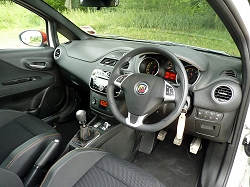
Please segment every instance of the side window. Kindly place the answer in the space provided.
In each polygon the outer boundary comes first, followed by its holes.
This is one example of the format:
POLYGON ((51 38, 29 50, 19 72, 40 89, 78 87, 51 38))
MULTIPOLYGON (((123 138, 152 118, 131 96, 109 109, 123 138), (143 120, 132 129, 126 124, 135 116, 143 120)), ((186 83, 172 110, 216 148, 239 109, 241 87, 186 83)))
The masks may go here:
POLYGON ((57 34, 58 34, 59 43, 62 44, 60 43, 64 43, 70 40, 68 39, 64 36, 62 35, 58 32, 57 34))
POLYGON ((0 20, 0 49, 14 49, 31 47, 40 46, 39 40, 43 39, 42 44, 45 45, 47 44, 46 35, 46 25, 45 20, 34 13, 12 2, 8 1, 2 1, 0 4, 1 9, 0 20), (20 36, 21 33, 23 33, 21 37, 20 36))

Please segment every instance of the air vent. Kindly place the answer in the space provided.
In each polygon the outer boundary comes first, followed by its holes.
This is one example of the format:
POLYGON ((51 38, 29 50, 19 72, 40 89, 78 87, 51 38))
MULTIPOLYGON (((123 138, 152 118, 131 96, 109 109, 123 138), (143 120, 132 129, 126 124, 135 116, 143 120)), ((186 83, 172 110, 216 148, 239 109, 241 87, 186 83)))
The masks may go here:
POLYGON ((127 63, 123 64, 122 69, 128 69, 129 65, 129 62, 125 62, 127 63))
MULTIPOLYGON (((117 59, 105 58, 99 63, 101 64, 111 66, 115 66, 118 61, 117 59)), ((129 62, 125 62, 127 63, 123 64, 122 69, 128 69, 129 66, 129 62)))
POLYGON ((108 58, 104 58, 100 63, 105 65, 114 66, 117 62, 119 60, 108 58))
POLYGON ((217 102, 222 103, 229 102, 233 97, 233 90, 227 85, 218 85, 220 86, 216 86, 213 91, 213 99, 217 102))
POLYGON ((237 77, 235 76, 237 76, 235 71, 233 70, 225 70, 223 71, 222 71, 220 75, 223 76, 229 76, 235 78, 237 77))
POLYGON ((57 59, 60 57, 61 53, 61 49, 59 48, 57 48, 54 53, 54 58, 57 59))

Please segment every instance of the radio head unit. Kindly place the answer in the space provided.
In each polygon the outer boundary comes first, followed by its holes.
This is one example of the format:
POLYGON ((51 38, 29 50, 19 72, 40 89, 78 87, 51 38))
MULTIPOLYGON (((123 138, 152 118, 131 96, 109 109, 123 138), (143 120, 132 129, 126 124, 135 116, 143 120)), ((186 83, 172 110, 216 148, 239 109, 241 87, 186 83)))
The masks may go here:
MULTIPOLYGON (((92 90, 106 95, 107 85, 108 87, 108 81, 111 74, 111 72, 109 71, 104 70, 100 69, 94 69, 91 75, 90 81, 89 85, 92 90)), ((116 98, 120 93, 120 88, 116 87, 115 86, 114 95, 116 98)))

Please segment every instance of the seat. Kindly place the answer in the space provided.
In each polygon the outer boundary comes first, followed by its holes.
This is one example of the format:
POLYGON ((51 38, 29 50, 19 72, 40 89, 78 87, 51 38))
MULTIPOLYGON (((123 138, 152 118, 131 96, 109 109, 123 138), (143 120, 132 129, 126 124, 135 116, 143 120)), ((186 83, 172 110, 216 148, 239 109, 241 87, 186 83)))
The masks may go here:
POLYGON ((61 135, 52 127, 48 124, 37 118, 22 112, 11 110, 0 110, 0 165, 1 169, 5 168, 9 171, 11 171, 17 175, 22 179, 27 175, 33 166, 36 161, 50 143, 51 142, 56 139, 61 140, 61 135))
POLYGON ((82 149, 76 149, 70 152, 63 157, 54 164, 50 169, 42 182, 41 187, 56 187, 60 186, 69 187, 123 187, 164 187, 164 185, 160 182, 157 179, 140 168, 134 165, 129 162, 119 158, 111 154, 101 150, 94 149, 88 148, 82 149))
POLYGON ((7 169, 0 167, 0 186, 3 187, 22 187, 24 186, 21 179, 14 173, 10 171, 7 169))

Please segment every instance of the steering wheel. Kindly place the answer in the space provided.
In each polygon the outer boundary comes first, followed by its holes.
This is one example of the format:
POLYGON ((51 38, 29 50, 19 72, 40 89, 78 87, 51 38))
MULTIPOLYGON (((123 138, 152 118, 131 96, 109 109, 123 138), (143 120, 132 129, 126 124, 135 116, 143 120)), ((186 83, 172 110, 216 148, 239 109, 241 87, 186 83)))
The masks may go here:
POLYGON ((113 113, 114 117, 123 124, 138 130, 142 131, 155 132, 164 128, 172 123, 180 114, 186 102, 188 91, 188 80, 185 68, 179 59, 171 52, 165 49, 157 47, 141 47, 133 50, 128 53, 119 60, 115 66, 111 74, 108 82, 107 93, 108 100, 110 108, 113 113), (173 86, 165 80, 159 77, 148 74, 139 73, 129 74, 121 74, 121 69, 123 64, 130 61, 134 56, 144 53, 153 53, 160 54, 164 56, 172 62, 178 75, 178 79, 180 84, 177 88, 173 86), (160 121, 156 123, 152 124, 144 124, 143 122, 145 118, 157 110, 165 102, 174 103, 175 105, 174 109, 164 118, 160 121), (126 118, 121 114, 117 107, 114 96, 114 89, 116 85, 123 90, 126 104, 128 109, 128 114, 126 118))

